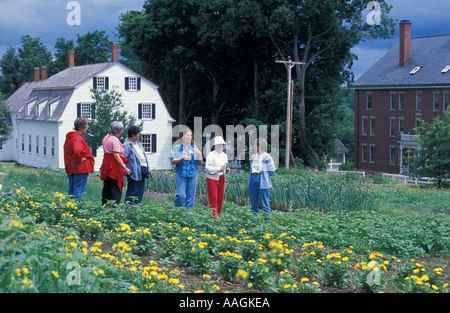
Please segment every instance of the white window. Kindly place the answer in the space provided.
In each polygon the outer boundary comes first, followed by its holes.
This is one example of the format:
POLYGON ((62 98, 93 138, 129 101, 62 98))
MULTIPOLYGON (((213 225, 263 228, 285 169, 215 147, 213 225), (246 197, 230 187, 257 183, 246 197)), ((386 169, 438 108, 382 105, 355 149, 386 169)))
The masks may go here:
POLYGON ((375 117, 370 117, 370 134, 371 136, 375 136, 375 117))
POLYGON ((404 110, 405 100, 405 95, 404 93, 400 93, 399 96, 399 110, 402 111, 404 110))
POLYGON ((366 96, 366 110, 371 110, 372 108, 372 94, 368 93, 366 96))
POLYGON ((367 135, 368 127, 368 118, 366 117, 362 117, 362 135, 365 136, 367 135))
POLYGON ((417 93, 416 96, 416 111, 421 111, 422 105, 422 98, 420 93, 417 93))
POLYGON ((404 117, 399 117, 399 130, 398 128, 399 133, 403 133, 404 131, 404 117))
POLYGON ((439 92, 434 92, 433 95, 433 111, 439 111, 439 92))
POLYGON ((395 117, 391 117, 393 118, 390 118, 390 137, 395 137, 396 135, 396 126, 395 117))
POLYGON ((375 163, 375 145, 370 145, 369 147, 369 151, 370 163, 375 163))
POLYGON ((367 162, 367 144, 362 144, 361 147, 361 152, 362 162, 365 163, 367 162))
POLYGON ((81 103, 81 117, 88 118, 86 119, 91 119, 91 104, 89 103, 81 103))
POLYGON ((389 149, 390 153, 389 154, 389 164, 391 165, 395 165, 395 154, 396 148, 394 146, 390 146, 389 149))
POLYGON ((152 142, 152 138, 151 134, 141 134, 140 139, 140 140, 144 148, 145 152, 151 152, 152 142))
POLYGON ((105 89, 105 77, 97 77, 97 89, 101 89, 99 90, 105 89))
POLYGON ((450 103, 450 93, 446 92, 443 95, 443 111, 445 111, 448 107, 450 103))
POLYGON ((133 91, 137 91, 138 87, 137 82, 137 77, 129 77, 129 89, 127 90, 133 91))
POLYGON ((391 93, 390 96, 390 109, 391 111, 395 111, 396 107, 396 95, 395 93, 391 93))
POLYGON ((25 152, 25 136, 23 133, 21 137, 22 140, 21 145, 21 151, 24 152, 25 152))
POLYGON ((32 135, 29 135, 29 150, 28 148, 29 151, 27 152, 31 153, 32 151, 32 135))
POLYGON ((39 154, 39 137, 40 136, 36 135, 36 142, 35 144, 36 154, 39 154))
POLYGON ((152 119, 152 104, 150 103, 143 103, 142 106, 142 118, 145 119, 152 119))

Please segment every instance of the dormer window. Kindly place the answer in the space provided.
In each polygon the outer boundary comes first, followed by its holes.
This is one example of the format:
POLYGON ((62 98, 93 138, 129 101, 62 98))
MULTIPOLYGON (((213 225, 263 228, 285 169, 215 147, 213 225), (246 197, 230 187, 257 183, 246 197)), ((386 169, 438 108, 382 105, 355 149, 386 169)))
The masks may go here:
POLYGON ((415 67, 410 73, 412 75, 417 73, 421 68, 421 66, 417 66, 419 67, 415 67))

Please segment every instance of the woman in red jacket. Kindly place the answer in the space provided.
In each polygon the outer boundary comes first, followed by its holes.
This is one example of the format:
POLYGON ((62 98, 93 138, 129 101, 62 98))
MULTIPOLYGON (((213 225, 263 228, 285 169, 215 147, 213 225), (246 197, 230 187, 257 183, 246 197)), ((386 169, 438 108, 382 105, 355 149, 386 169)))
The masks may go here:
POLYGON ((95 161, 89 147, 88 146, 82 136, 86 133, 88 126, 88 119, 80 117, 76 119, 74 123, 74 131, 70 132, 66 135, 66 140, 64 144, 64 155, 65 167, 69 182, 69 187, 68 194, 77 199, 81 199, 81 197, 84 193, 86 186, 88 174, 94 172, 94 167, 95 161))

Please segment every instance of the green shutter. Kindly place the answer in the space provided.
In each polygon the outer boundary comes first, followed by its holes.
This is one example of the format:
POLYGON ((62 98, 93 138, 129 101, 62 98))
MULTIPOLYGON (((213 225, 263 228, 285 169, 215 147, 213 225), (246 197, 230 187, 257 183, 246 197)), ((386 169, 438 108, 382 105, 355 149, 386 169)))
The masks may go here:
POLYGON ((93 89, 97 89, 97 77, 93 77, 93 89))
POLYGON ((142 103, 139 103, 138 106, 138 119, 142 119, 142 103))
POLYGON ((81 103, 77 103, 77 118, 81 117, 81 103))
POLYGON ((125 90, 129 90, 129 77, 125 77, 125 90))
POLYGON ((156 153, 157 151, 157 135, 155 134, 150 135, 152 136, 151 143, 151 151, 152 153, 156 153))

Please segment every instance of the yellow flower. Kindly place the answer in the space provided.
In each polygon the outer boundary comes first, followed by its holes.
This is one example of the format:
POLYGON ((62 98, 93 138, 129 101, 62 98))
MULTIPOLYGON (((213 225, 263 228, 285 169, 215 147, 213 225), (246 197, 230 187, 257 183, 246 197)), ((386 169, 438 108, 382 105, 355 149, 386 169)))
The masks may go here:
POLYGON ((244 270, 238 270, 236 274, 236 276, 239 280, 239 278, 246 279, 248 277, 248 273, 244 270))
POLYGON ((55 278, 59 278, 59 273, 56 271, 52 271, 52 273, 55 278))

